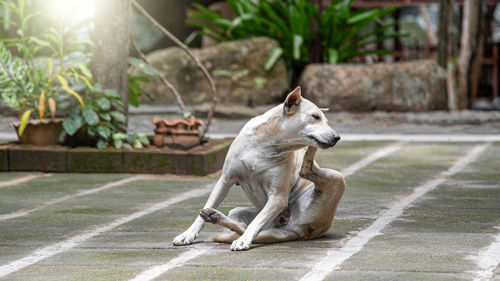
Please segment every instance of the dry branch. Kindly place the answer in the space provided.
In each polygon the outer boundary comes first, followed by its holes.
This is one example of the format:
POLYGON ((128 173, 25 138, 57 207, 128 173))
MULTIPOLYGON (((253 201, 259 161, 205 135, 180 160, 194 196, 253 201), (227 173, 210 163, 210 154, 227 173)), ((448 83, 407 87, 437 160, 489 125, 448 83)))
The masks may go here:
POLYGON ((194 55, 189 49, 186 45, 185 45, 171 33, 161 25, 140 5, 134 0, 132 0, 133 6, 138 10, 156 27, 176 44, 181 48, 195 61, 196 65, 200 68, 208 82, 212 93, 212 99, 210 109, 208 113, 208 117, 206 123, 200 133, 200 139, 204 139, 204 137, 210 125, 213 118, 214 113, 217 102, 217 96, 216 87, 214 82, 211 76, 201 62, 194 55))
POLYGON ((176 99, 176 101, 182 113, 182 116, 186 116, 186 109, 181 97, 176 89, 168 80, 164 75, 155 68, 151 62, 140 49, 137 45, 135 41, 135 39, 131 38, 132 44, 134 48, 142 59, 151 67, 157 72, 161 80, 170 91, 172 92, 176 99))

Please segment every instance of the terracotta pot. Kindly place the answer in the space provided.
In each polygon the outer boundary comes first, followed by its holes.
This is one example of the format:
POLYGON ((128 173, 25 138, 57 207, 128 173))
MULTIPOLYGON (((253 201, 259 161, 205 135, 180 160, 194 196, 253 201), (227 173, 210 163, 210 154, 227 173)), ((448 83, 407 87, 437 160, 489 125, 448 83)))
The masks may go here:
POLYGON ((198 127, 202 125, 204 121, 197 119, 191 119, 185 120, 177 118, 172 118, 167 120, 159 118, 153 118, 153 123, 156 125, 155 134, 153 138, 153 142, 155 146, 160 147, 167 146, 174 149, 189 149, 200 144, 199 132, 198 127))
MULTIPOLYGON (((62 125, 63 123, 63 119, 56 119, 54 120, 45 119, 41 120, 30 120, 27 125, 21 137, 18 136, 20 144, 43 145, 55 145, 59 143, 59 137, 63 129, 62 125)), ((11 124, 16 131, 17 135, 20 122, 15 122, 11 124)))

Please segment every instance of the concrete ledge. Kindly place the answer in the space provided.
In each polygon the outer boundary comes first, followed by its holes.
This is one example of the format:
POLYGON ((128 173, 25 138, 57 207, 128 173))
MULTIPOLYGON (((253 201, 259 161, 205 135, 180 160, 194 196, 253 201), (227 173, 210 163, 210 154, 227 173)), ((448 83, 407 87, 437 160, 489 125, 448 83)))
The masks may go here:
POLYGON ((186 151, 175 150, 167 148, 149 148, 137 150, 130 150, 110 148, 100 149, 87 147, 77 148, 71 148, 60 146, 35 146, 12 144, 0 145, 0 171, 31 171, 54 172, 97 173, 139 173, 162 174, 167 173, 183 175, 193 175, 202 176, 219 171, 222 167, 232 139, 212 140, 205 144, 186 151))
POLYGON ((4 171, 8 171, 8 151, 7 147, 8 146, 0 145, 0 172, 4 171))
POLYGON ((54 172, 66 172, 66 154, 67 148, 60 146, 37 146, 15 145, 7 145, 8 155, 8 171, 31 171, 54 172))

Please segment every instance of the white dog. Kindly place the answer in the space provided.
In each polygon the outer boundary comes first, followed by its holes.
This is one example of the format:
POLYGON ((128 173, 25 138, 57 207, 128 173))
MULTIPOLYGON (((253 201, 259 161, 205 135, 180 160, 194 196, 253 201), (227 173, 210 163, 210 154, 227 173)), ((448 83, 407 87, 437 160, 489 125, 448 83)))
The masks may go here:
POLYGON ((289 241, 293 240, 318 238, 329 230, 345 188, 345 183, 343 175, 335 170, 320 168, 314 160, 317 147, 324 148, 333 147, 341 138, 328 124, 322 110, 311 102, 301 97, 301 89, 298 87, 287 96, 284 103, 271 109, 265 113, 252 119, 245 125, 232 144, 226 158, 221 176, 210 195, 200 215, 188 229, 173 240, 174 245, 189 245, 196 238, 206 222, 219 224, 235 232, 216 236, 213 241, 231 243, 231 251, 247 250, 253 242, 260 243, 289 241), (248 198, 255 208, 234 208, 227 216, 212 208, 217 208, 234 184, 240 185, 248 198))

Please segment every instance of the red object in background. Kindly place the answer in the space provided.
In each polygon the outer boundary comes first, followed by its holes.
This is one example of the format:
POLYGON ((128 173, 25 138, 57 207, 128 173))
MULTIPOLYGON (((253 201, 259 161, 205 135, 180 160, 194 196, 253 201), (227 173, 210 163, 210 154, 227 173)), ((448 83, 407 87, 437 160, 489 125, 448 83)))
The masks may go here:
POLYGON ((177 149, 188 149, 200 144, 199 132, 198 128, 203 124, 203 121, 199 119, 191 119, 185 120, 178 118, 165 119, 157 118, 153 118, 153 122, 156 126, 155 133, 153 140, 154 145, 160 148, 166 146, 177 149))

